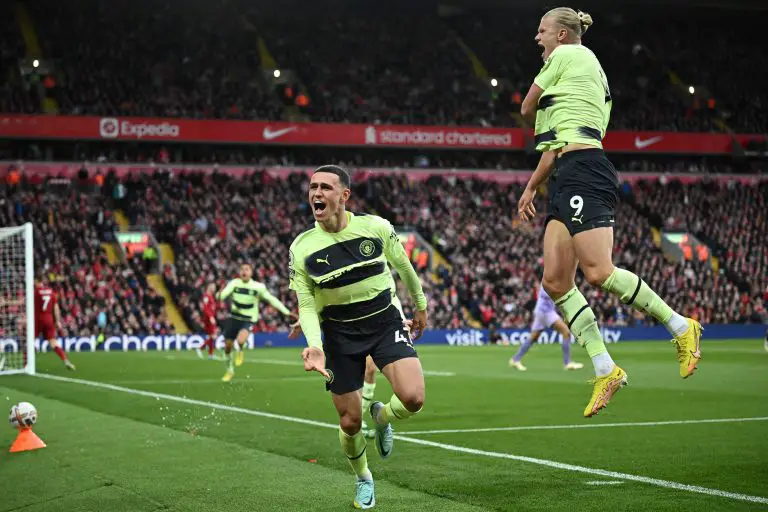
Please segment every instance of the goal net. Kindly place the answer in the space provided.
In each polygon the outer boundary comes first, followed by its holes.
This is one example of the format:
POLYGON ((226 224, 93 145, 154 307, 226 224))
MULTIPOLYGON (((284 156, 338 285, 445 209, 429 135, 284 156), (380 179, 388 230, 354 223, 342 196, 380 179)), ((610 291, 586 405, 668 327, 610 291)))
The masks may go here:
POLYGON ((28 223, 20 227, 0 228, 0 375, 20 373, 35 374, 34 324, 34 311, 33 282, 34 278, 33 261, 33 225, 28 223))

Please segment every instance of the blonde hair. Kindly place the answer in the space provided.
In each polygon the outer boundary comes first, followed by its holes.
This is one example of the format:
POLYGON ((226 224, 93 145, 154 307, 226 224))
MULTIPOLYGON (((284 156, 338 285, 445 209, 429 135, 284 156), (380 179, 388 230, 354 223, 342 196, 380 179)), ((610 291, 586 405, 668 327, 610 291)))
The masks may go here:
POLYGON ((592 17, 587 13, 580 11, 575 11, 574 9, 566 7, 559 7, 551 10, 546 13, 542 18, 550 17, 554 18, 555 22, 567 29, 569 33, 580 39, 586 32, 593 23, 592 17))

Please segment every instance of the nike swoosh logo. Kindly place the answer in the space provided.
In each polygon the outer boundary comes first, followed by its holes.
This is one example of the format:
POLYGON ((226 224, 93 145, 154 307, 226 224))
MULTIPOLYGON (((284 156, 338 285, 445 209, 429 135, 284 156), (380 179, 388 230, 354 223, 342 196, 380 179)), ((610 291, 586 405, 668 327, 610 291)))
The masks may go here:
POLYGON ((663 138, 663 136, 657 136, 649 138, 650 139, 643 140, 636 136, 634 142, 636 149, 643 149, 661 141, 663 138))
POLYGON ((297 130, 296 126, 286 128, 272 131, 269 127, 265 127, 263 131, 263 136, 265 140, 272 140, 280 137, 286 134, 297 130))

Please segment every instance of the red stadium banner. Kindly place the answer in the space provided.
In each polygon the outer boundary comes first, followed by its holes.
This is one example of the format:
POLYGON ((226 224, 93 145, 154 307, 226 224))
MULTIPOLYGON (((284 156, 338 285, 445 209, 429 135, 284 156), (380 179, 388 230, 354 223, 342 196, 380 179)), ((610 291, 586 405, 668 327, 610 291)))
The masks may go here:
MULTIPOLYGON (((200 143, 238 143, 261 144, 425 148, 440 149, 503 150, 524 150, 531 135, 520 128, 498 128, 431 126, 306 123, 158 118, 71 116, 48 116, 0 114, 0 138, 141 141, 200 143)), ((724 134, 696 133, 610 131, 603 142, 607 151, 621 153, 647 153, 666 154, 673 153, 710 155, 731 153, 734 140, 742 145, 753 139, 765 140, 765 135, 738 135, 734 137, 724 134)))

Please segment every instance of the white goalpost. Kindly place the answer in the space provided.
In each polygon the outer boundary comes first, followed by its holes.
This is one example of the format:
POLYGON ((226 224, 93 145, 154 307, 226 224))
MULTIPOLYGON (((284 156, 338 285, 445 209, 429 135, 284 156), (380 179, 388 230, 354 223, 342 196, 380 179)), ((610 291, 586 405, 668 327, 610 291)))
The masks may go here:
POLYGON ((0 375, 26 373, 31 375, 35 374, 35 345, 34 292, 33 227, 31 223, 27 223, 22 226, 14 227, 0 228, 0 375))

